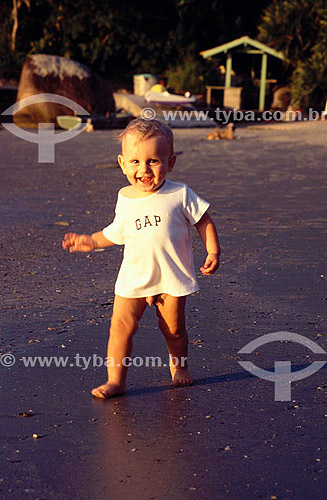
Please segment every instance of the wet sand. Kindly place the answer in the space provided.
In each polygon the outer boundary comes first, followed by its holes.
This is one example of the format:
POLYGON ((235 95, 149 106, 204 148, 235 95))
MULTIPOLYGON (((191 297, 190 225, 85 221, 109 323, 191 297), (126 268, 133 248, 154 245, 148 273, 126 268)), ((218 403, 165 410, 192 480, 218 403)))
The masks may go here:
MULTIPOLYGON (((1 443, 0 493, 4 498, 59 499, 123 499, 132 497, 146 499, 209 498, 235 500, 271 499, 322 500, 326 495, 326 445, 327 400, 326 367, 308 378, 292 383, 292 401, 274 401, 274 383, 253 377, 237 363, 246 359, 272 372, 275 360, 291 360, 294 371, 314 361, 327 359, 291 342, 265 345, 250 355, 241 355, 237 352, 255 337, 278 331, 291 331, 308 337, 327 351, 326 336, 327 273, 326 268, 326 142, 327 122, 281 124, 273 129, 237 128, 237 141, 205 141, 206 130, 174 130, 178 160, 170 179, 186 183, 211 203, 211 213, 219 230, 223 252, 220 270, 212 277, 198 276, 201 290, 188 299, 187 322, 190 340, 190 361, 196 384, 187 388, 171 389, 168 368, 131 367, 128 395, 104 402, 91 398, 90 389, 105 380, 105 367, 92 366, 84 370, 76 365, 76 355, 104 357, 115 281, 122 254, 121 246, 90 254, 69 255, 61 250, 60 241, 65 231, 88 232, 103 228, 112 218, 118 189, 126 182, 115 164, 119 146, 115 139, 116 131, 98 131, 55 146, 56 164, 37 164, 37 147, 0 130, 1 164, 1 328, 1 352, 15 355, 16 363, 11 367, 0 366, 1 408, 0 415, 1 443), (67 367, 24 367, 22 356, 68 356, 67 367), (31 410, 33 417, 18 416, 31 410)), ((154 310, 148 308, 135 339, 134 356, 160 356, 167 359, 164 343, 156 327, 154 310)), ((197 269, 202 265, 205 253, 194 232, 195 261, 197 269)))

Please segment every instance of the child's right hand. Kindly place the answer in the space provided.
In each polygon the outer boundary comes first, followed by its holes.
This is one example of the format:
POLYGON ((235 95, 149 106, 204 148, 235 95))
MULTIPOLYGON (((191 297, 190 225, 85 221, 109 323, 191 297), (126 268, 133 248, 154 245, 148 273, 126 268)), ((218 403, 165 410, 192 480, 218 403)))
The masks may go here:
POLYGON ((79 252, 90 252, 96 248, 95 242, 91 236, 87 235, 81 235, 74 233, 67 233, 64 237, 62 244, 63 249, 69 248, 70 253, 78 251, 79 252))

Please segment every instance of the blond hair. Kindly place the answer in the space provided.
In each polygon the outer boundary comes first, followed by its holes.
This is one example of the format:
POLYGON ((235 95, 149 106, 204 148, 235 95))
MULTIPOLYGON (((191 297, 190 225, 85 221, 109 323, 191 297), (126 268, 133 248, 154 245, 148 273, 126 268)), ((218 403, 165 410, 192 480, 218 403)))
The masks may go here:
POLYGON ((165 137, 173 153, 174 147, 174 139, 172 131, 169 126, 165 123, 154 119, 152 120, 147 120, 143 118, 139 117, 131 121, 127 127, 119 135, 120 142, 123 144, 125 138, 130 134, 137 134, 140 140, 142 141, 155 136, 161 136, 165 137))

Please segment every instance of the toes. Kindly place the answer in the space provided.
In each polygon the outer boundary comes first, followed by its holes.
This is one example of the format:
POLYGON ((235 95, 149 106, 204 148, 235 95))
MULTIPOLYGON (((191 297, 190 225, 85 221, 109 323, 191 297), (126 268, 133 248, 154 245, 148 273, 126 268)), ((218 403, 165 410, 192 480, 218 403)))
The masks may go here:
POLYGON ((191 385, 193 384, 193 380, 188 378, 184 378, 186 379, 176 379, 173 381, 173 385, 177 387, 178 386, 186 386, 191 385))
POLYGON ((121 387, 113 384, 105 384, 95 388, 91 391, 92 395, 98 398, 102 399, 106 399, 110 398, 114 396, 123 395, 125 392, 124 388, 121 387))
POLYGON ((104 387, 99 387, 97 388, 96 388, 91 391, 92 395, 98 398, 105 399, 107 398, 106 392, 104 387))

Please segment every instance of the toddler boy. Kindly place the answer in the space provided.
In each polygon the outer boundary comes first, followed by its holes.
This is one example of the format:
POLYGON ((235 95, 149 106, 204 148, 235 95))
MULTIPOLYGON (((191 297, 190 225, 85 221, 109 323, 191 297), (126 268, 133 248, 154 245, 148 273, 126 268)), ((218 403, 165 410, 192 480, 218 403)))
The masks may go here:
POLYGON ((114 245, 124 245, 124 256, 115 287, 115 295, 107 355, 113 362, 108 363, 108 382, 92 390, 94 396, 105 399, 125 392, 127 371, 125 359, 130 358, 132 351, 133 337, 147 305, 155 305, 159 327, 166 341, 170 360, 170 368, 173 384, 177 386, 185 386, 193 383, 187 365, 188 338, 185 326, 185 306, 186 296, 198 290, 191 247, 190 226, 194 224, 207 250, 206 262, 200 269, 204 275, 212 275, 218 267, 220 250, 216 228, 208 212, 209 203, 199 197, 186 185, 167 180, 166 175, 173 170, 176 159, 174 152, 172 131, 164 122, 139 118, 130 123, 121 135, 122 149, 117 161, 130 184, 119 191, 114 221, 101 231, 88 235, 66 234, 62 246, 72 252, 78 251, 85 252, 114 245))

